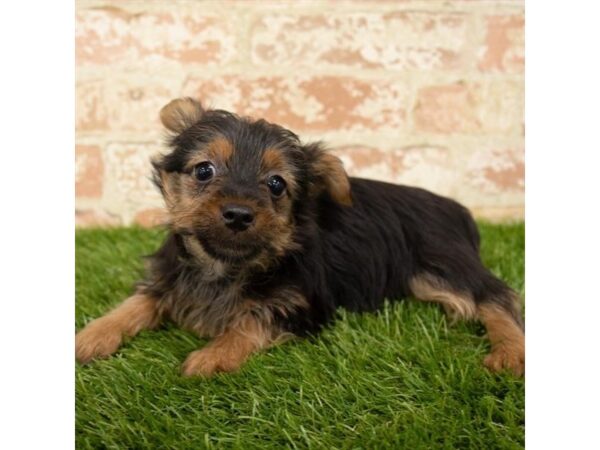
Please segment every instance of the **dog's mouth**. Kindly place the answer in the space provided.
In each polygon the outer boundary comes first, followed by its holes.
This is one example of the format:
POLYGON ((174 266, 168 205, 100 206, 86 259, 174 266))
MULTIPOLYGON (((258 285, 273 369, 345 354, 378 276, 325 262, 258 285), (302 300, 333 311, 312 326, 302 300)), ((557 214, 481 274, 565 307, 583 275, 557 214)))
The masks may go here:
POLYGON ((200 243, 208 255, 216 259, 227 262, 242 262, 252 259, 260 253, 260 248, 254 244, 242 244, 223 239, 210 239, 199 233, 195 233, 195 237, 200 243))

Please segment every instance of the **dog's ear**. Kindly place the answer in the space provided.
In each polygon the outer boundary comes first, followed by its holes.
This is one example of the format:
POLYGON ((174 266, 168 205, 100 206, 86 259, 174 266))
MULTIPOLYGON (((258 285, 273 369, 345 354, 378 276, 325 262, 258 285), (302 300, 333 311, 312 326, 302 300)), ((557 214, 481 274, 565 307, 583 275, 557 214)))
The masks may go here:
POLYGON ((310 189, 313 195, 318 195, 324 191, 328 193, 332 200, 342 205, 351 206, 352 204, 350 188, 350 183, 342 162, 339 158, 329 153, 317 143, 304 146, 309 165, 309 170, 314 180, 310 189))
POLYGON ((199 102, 189 97, 173 100, 161 109, 160 114, 160 118, 163 125, 169 130, 176 133, 180 133, 193 125, 201 119, 204 112, 204 110, 199 102))

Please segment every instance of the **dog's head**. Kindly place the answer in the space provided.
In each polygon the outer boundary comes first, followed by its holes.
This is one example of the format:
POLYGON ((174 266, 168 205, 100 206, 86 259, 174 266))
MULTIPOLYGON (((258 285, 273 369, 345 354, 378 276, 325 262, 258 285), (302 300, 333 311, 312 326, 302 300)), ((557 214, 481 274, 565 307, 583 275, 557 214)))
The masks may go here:
POLYGON ((200 103, 190 98, 175 99, 160 111, 161 121, 172 135, 169 144, 172 151, 154 162, 154 179, 164 196, 172 229, 196 241, 210 258, 228 263, 246 264, 252 261, 265 263, 283 255, 298 245, 295 241, 298 206, 324 196, 343 205, 350 205, 350 185, 340 160, 324 151, 318 144, 302 145, 295 134, 281 127, 262 120, 253 121, 221 110, 204 110, 200 103))

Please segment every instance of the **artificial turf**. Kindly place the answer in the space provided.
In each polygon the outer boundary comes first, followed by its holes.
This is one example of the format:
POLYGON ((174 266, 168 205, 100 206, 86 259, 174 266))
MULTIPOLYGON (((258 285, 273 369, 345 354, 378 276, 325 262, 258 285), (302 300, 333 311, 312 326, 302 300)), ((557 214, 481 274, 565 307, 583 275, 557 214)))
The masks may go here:
MULTIPOLYGON (((157 331, 147 331, 125 344, 114 357, 76 368, 76 448, 162 448, 185 449, 216 448, 268 448, 393 449, 471 448, 475 449, 520 448, 524 446, 524 381, 507 373, 497 375, 487 372, 481 362, 488 349, 482 326, 476 323, 450 324, 437 306, 414 301, 390 302, 382 311, 372 314, 350 314, 340 310, 340 320, 316 338, 288 343, 254 356, 239 373, 219 375, 211 379, 182 379, 178 370, 186 355, 204 344, 203 339, 169 325, 157 331)), ((124 299, 142 273, 142 256, 156 249, 164 235, 161 230, 127 229, 76 231, 76 324, 78 329, 124 299)), ((524 225, 481 225, 483 262, 521 294, 524 290, 524 225)))

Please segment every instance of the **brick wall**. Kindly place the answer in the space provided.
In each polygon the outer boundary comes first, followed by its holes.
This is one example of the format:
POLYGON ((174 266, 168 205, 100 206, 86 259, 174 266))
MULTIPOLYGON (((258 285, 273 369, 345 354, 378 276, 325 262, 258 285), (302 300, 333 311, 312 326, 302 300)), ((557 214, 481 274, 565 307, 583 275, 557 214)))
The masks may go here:
POLYGON ((158 110, 172 98, 187 95, 199 98, 206 105, 271 120, 293 129, 305 140, 324 139, 345 162, 349 174, 417 185, 457 199, 471 208, 478 217, 499 221, 524 217, 524 4, 520 1, 440 1, 436 0, 372 1, 191 1, 83 1, 76 3, 76 211, 78 226, 132 224, 151 225, 161 219, 162 201, 149 180, 149 157, 164 150, 158 110))

